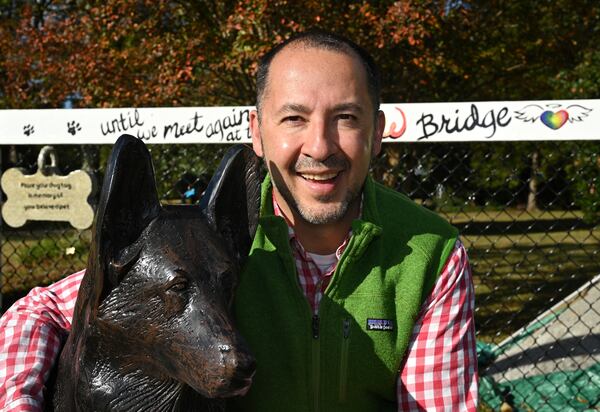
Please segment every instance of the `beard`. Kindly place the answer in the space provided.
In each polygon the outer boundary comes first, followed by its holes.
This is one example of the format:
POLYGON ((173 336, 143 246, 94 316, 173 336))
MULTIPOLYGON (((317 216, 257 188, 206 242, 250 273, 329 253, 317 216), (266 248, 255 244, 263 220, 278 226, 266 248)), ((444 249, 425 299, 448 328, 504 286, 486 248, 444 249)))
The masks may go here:
MULTIPOLYGON (((321 196, 317 198, 318 204, 314 206, 304 204, 298 199, 294 195, 289 189, 279 171, 275 165, 267 161, 269 171, 274 186, 295 215, 299 217, 306 222, 315 225, 336 223, 344 218, 353 204, 359 200, 361 194, 364 181, 356 187, 349 187, 344 195, 342 200, 334 201, 335 194, 321 196)), ((331 157, 321 162, 307 157, 300 157, 290 172, 293 173, 298 170, 340 169, 345 171, 349 169, 350 165, 346 159, 341 157, 331 157)))
POLYGON ((352 190, 348 190, 342 201, 332 202, 329 196, 325 196, 318 199, 320 204, 315 207, 304 205, 294 197, 285 184, 279 185, 273 180, 275 186, 285 201, 296 215, 300 217, 306 222, 315 225, 328 224, 337 222, 343 219, 346 215, 351 205, 358 200, 360 193, 360 189, 356 191, 352 190))

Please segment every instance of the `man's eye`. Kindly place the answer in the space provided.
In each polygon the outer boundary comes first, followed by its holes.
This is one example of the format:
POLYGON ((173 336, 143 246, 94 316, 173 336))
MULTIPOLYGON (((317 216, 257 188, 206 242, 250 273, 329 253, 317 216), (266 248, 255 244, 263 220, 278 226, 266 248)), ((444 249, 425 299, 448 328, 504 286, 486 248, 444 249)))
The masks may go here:
POLYGON ((338 115, 338 118, 341 120, 349 120, 353 121, 356 120, 356 116, 352 114, 346 113, 342 113, 338 115))
POLYGON ((284 124, 285 123, 299 123, 303 120, 301 116, 288 116, 283 119, 284 124))

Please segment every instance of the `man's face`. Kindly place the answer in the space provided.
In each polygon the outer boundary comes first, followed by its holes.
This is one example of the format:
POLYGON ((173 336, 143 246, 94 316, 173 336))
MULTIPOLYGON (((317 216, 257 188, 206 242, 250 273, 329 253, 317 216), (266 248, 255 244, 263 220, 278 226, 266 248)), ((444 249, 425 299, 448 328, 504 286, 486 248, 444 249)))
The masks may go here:
POLYGON ((264 158, 274 184, 276 197, 285 214, 295 220, 300 219, 313 224, 334 223, 342 219, 350 210, 358 211, 361 190, 369 168, 371 158, 379 153, 385 119, 382 112, 374 116, 374 108, 368 93, 365 69, 356 57, 344 53, 290 44, 272 60, 268 77, 268 83, 263 97, 259 123, 257 113, 253 112, 250 119, 253 137, 253 147, 256 154, 264 158))

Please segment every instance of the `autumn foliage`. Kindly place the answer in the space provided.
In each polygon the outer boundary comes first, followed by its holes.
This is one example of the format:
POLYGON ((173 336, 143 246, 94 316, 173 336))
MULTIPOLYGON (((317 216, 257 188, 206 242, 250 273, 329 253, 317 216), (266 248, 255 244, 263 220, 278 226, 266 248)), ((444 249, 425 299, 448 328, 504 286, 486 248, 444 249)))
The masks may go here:
POLYGON ((431 45, 431 39, 441 31, 444 14, 436 1, 359 2, 285 1, 248 0, 244 1, 178 1, 122 0, 96 1, 47 1, 18 2, 4 16, 0 29, 1 76, 0 80, 1 102, 5 108, 29 108, 60 107, 67 98, 76 98, 79 107, 155 106, 254 104, 254 76, 257 58, 274 45, 296 32, 315 27, 326 28, 349 36, 376 54, 392 82, 403 86, 386 89, 387 99, 413 98, 415 87, 427 81, 428 73, 442 57, 431 45))

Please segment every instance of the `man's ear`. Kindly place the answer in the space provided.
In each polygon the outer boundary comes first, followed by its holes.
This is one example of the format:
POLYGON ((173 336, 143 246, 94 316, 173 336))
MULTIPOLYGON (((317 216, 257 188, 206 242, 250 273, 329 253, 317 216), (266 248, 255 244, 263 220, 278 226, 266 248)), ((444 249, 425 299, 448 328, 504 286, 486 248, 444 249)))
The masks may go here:
POLYGON ((212 178, 200 202, 200 206, 203 210, 210 227, 221 235, 230 251, 234 254, 240 263, 244 262, 249 253, 258 222, 260 207, 260 195, 261 181, 260 160, 249 147, 242 145, 237 145, 228 150, 212 178))
POLYGON ((252 144, 254 152, 258 157, 263 157, 262 142, 262 137, 260 133, 259 120, 259 116, 257 110, 251 110, 249 120, 252 139, 252 144))
POLYGON ((382 140, 386 121, 384 112, 381 110, 379 110, 376 116, 374 128, 374 132, 372 148, 372 157, 376 157, 380 153, 382 145, 382 140))

